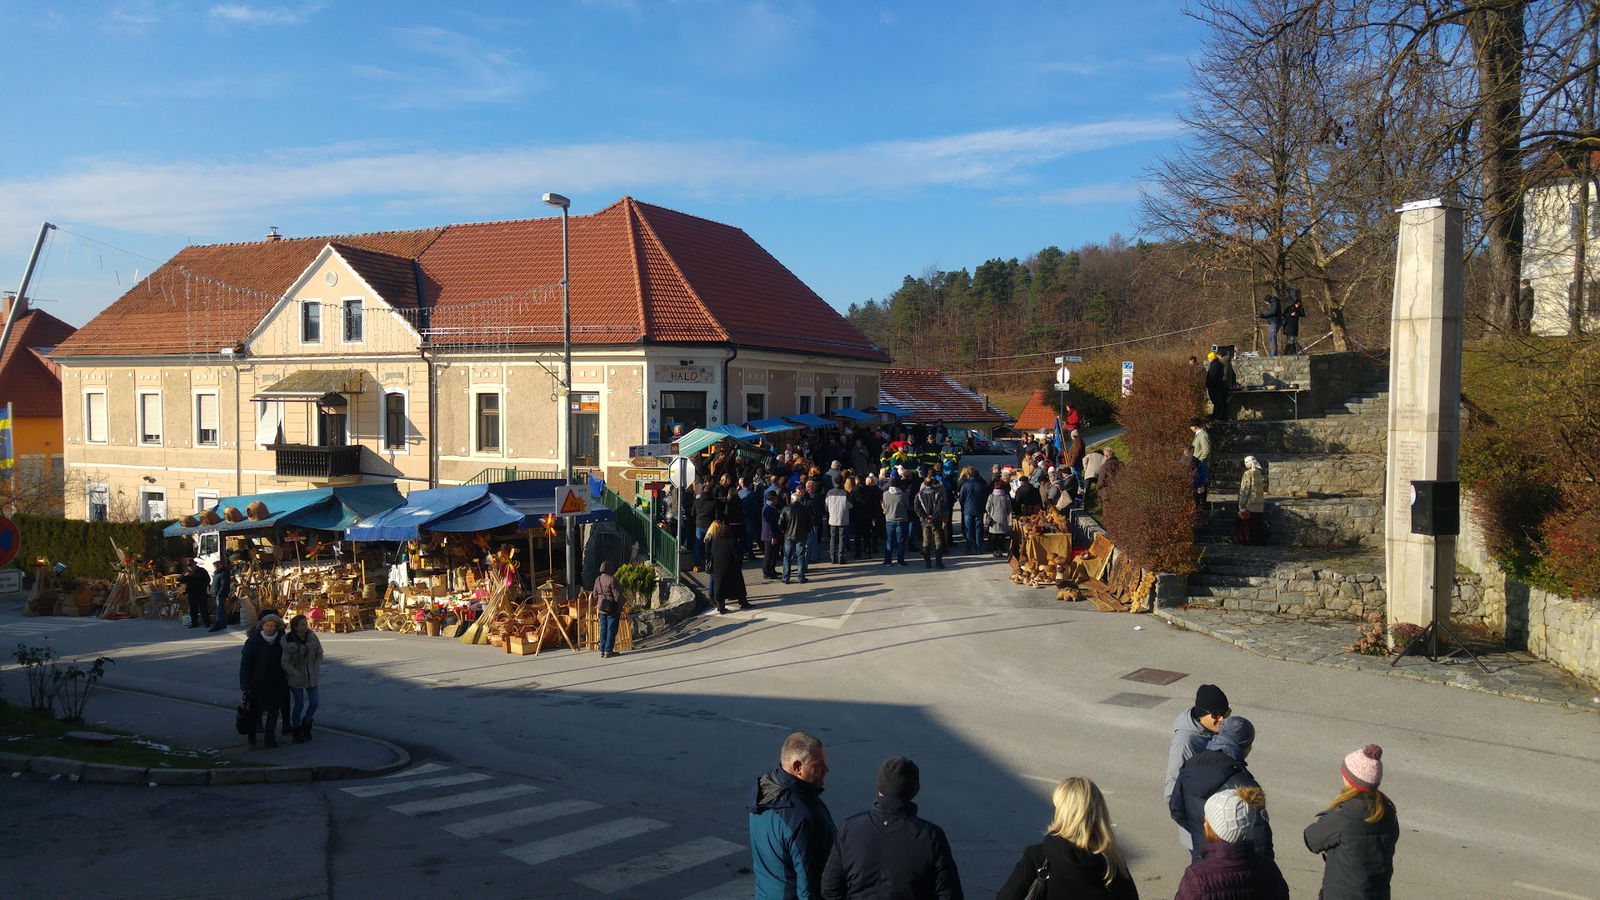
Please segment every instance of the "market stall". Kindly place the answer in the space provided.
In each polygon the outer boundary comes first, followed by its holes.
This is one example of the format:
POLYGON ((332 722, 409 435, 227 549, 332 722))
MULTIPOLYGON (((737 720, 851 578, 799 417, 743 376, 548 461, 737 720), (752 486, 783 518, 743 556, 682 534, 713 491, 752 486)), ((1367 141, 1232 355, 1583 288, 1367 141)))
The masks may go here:
MULTIPOLYGON (((349 630, 369 623, 384 586, 384 569, 379 549, 346 544, 342 534, 347 527, 399 505, 403 499, 394 484, 374 484, 238 496, 220 499, 215 507, 179 520, 163 531, 167 537, 195 537, 198 558, 208 565, 215 558, 208 548, 215 546, 215 556, 226 554, 232 564, 235 581, 233 607, 239 611, 241 622, 253 622, 257 610, 271 608, 290 616, 303 612, 328 629, 349 630)), ((170 578, 162 578, 161 589, 171 589, 170 578)))

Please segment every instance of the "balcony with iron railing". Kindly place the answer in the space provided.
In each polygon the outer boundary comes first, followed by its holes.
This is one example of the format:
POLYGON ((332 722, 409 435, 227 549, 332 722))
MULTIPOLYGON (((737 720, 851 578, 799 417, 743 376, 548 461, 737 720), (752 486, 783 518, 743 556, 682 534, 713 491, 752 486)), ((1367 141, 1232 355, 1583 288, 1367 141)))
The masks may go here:
POLYGON ((279 479, 324 482, 340 479, 358 479, 362 476, 361 462, 362 448, 358 445, 345 445, 323 446, 279 444, 272 447, 275 454, 275 473, 279 479))

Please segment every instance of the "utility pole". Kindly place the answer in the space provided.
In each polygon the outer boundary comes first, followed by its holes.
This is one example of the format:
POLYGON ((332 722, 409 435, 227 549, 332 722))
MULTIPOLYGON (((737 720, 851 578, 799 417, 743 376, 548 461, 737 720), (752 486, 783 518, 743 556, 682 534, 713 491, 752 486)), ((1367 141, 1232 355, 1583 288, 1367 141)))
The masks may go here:
POLYGON ((25 268, 21 283, 11 304, 3 330, 0 330, 0 358, 4 357, 15 322, 26 310, 27 294, 37 261, 48 232, 57 227, 46 221, 42 223, 36 241, 25 268))

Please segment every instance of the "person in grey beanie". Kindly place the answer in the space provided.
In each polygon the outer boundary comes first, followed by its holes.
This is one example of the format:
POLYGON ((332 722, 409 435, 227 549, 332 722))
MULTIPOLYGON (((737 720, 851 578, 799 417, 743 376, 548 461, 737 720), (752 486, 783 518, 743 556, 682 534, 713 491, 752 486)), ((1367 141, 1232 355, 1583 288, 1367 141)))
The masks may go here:
MULTIPOLYGON (((1169 812, 1175 822, 1189 832, 1191 839, 1190 851, 1192 860, 1199 860, 1206 842, 1204 831, 1206 801, 1216 792, 1243 787, 1261 787, 1245 764, 1255 741, 1255 729, 1250 721, 1240 716, 1225 718, 1202 752, 1195 755, 1183 764, 1168 802, 1169 812)), ((1274 858, 1270 822, 1263 809, 1259 824, 1247 835, 1258 853, 1268 859, 1274 858)))

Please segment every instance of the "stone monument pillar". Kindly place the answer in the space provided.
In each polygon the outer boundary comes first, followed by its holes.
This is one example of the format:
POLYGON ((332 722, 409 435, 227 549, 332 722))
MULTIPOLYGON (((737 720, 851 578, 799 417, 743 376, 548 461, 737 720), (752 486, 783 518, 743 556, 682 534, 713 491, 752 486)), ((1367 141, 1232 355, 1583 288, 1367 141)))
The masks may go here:
POLYGON ((1388 624, 1407 621, 1424 627, 1434 620, 1447 621, 1455 566, 1455 537, 1411 534, 1411 481, 1416 480, 1456 481, 1460 435, 1460 400, 1463 329, 1463 233, 1461 208, 1451 202, 1435 199, 1408 203, 1401 207, 1390 341, 1390 407, 1388 423, 1386 502, 1386 576, 1388 624))

